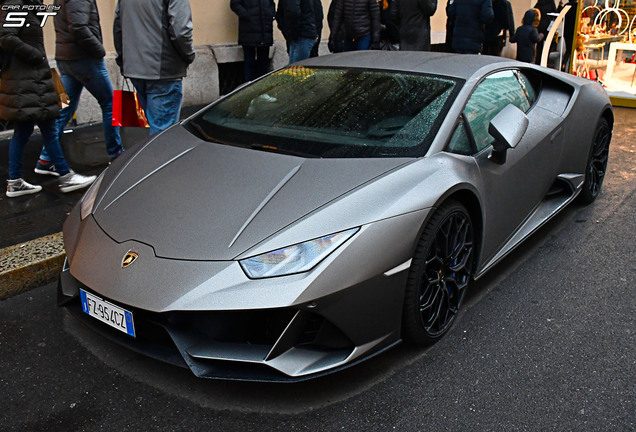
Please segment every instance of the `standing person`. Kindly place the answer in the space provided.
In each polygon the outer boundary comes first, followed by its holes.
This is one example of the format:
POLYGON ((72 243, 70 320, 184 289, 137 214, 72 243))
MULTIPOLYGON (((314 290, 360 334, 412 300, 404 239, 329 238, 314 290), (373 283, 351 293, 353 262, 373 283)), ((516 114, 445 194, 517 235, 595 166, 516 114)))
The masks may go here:
POLYGON ((535 50, 536 44, 543 39, 544 35, 540 33, 538 33, 537 28, 539 24, 541 15, 538 9, 530 9, 525 12, 522 24, 516 31, 510 41, 517 44, 517 60, 532 63, 534 62, 536 53, 535 50))
POLYGON ((328 48, 330 52, 335 53, 344 52, 344 28, 341 22, 338 28, 334 28, 334 20, 335 14, 336 4, 338 0, 332 0, 328 9, 327 20, 330 30, 330 34, 328 44, 328 48))
POLYGON ((148 121, 151 135, 159 132, 178 122, 183 98, 182 79, 186 76, 188 67, 195 59, 192 36, 192 18, 189 0, 118 0, 115 12, 113 32, 118 64, 124 77, 130 78, 137 92, 148 121))
MULTIPOLYGON (((58 136, 61 141, 64 129, 76 110, 84 87, 93 95, 100 105, 107 152, 112 161, 123 151, 118 127, 112 126, 112 109, 113 89, 104 60, 105 52, 102 41, 102 34, 96 0, 56 0, 54 4, 60 7, 54 19, 56 35, 56 62, 61 74, 61 80, 70 100, 69 105, 61 110, 60 117, 56 123, 58 136)), ((34 171, 39 174, 59 175, 54 164, 51 164, 46 149, 44 148, 34 171)))
MULTIPOLYGON (((24 27, 0 27, 0 47, 9 59, 0 76, 0 118, 14 122, 14 131, 9 148, 9 179, 7 183, 6 196, 10 198, 40 192, 42 186, 29 184, 22 177, 22 161, 25 147, 37 123, 40 129, 45 147, 60 177, 58 185, 60 191, 65 193, 86 187, 95 180, 95 176, 84 176, 73 172, 68 166, 59 144, 55 120, 59 115, 58 96, 54 89, 50 67, 45 53, 43 32, 40 26, 41 19, 32 8, 25 18, 24 27)), ((42 0, 6 0, 3 5, 20 7, 25 6, 36 7, 42 5, 42 0)), ((5 23, 8 11, 3 9, 0 14, 0 22, 5 23)))
POLYGON ((239 16, 238 39, 238 43, 242 45, 244 56, 244 76, 246 83, 266 74, 269 68, 269 47, 273 45, 273 22, 275 14, 275 4, 273 0, 231 0, 230 7, 239 16))
POLYGON ((452 48, 455 53, 478 54, 482 52, 482 46, 484 39, 484 26, 492 21, 494 17, 494 13, 491 0, 450 0, 446 10, 449 18, 453 23, 452 48))
POLYGON ((452 39, 454 28, 454 22, 448 14, 449 12, 449 3, 447 3, 446 10, 447 19, 446 22, 446 32, 445 37, 444 50, 451 53, 453 52, 452 45, 452 39))
POLYGON ((431 47, 431 34, 430 17, 435 13, 437 6, 437 0, 395 0, 393 6, 392 22, 398 26, 400 37, 400 50, 407 51, 430 51, 431 47))
POLYGON ((493 0, 492 5, 494 13, 494 18, 485 28, 485 36, 483 48, 483 53, 487 55, 500 56, 507 39, 513 35, 515 31, 515 26, 512 6, 508 0, 493 0), (500 34, 503 30, 503 35, 500 34))
POLYGON ((315 21, 317 36, 314 44, 312 48, 310 53, 310 57, 318 57, 319 53, 319 48, 321 40, 321 36, 323 27, 324 13, 322 4, 321 0, 314 0, 314 9, 315 21))
POLYGON ((566 71, 570 70, 571 57, 573 53, 572 49, 574 38, 577 33, 578 23, 577 17, 578 13, 578 4, 577 0, 569 0, 565 4, 560 0, 557 12, 561 12, 565 6, 569 5, 571 7, 566 14, 564 22, 564 30, 563 35, 566 46, 566 51, 564 54, 564 62, 561 66, 561 71, 566 71))
MULTIPOLYGON (((342 24, 344 27, 344 51, 368 50, 372 47, 379 47, 380 39, 380 9, 377 0, 336 0, 334 15, 333 28, 337 29, 342 24)), ((332 33, 329 41, 336 42, 331 40, 332 36, 336 36, 332 33)))
MULTIPOLYGON (((534 8, 539 10, 541 15, 540 21, 537 30, 539 34, 547 35, 548 31, 548 27, 554 18, 548 15, 550 13, 554 13, 557 11, 554 0, 538 0, 535 5, 534 8)), ((537 43, 535 61, 536 64, 540 64, 544 43, 543 39, 537 43)))
POLYGON ((393 17, 396 6, 394 0, 379 0, 380 10, 381 31, 380 35, 381 45, 381 49, 388 49, 390 50, 399 49, 400 37, 400 30, 398 25, 393 17))
POLYGON ((314 9, 314 0, 279 0, 276 18, 277 24, 287 42, 289 54, 289 64, 309 58, 312 49, 318 36, 316 25, 316 15, 314 9))

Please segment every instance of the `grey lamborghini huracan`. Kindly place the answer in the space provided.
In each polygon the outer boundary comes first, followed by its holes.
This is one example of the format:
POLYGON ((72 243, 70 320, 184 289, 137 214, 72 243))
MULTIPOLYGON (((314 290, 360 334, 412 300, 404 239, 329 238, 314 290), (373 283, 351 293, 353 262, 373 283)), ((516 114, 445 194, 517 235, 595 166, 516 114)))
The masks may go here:
POLYGON ((575 198, 590 204, 599 193, 606 169, 613 123, 610 101, 600 84, 529 64, 493 57, 427 53, 370 51, 318 57, 278 70, 225 96, 181 123, 131 148, 104 171, 70 215, 63 228, 67 258, 58 287, 58 303, 99 332, 149 356, 190 368, 198 377, 283 381, 302 380, 349 366, 405 340, 417 344, 432 344, 450 330, 472 280, 477 279, 575 198))

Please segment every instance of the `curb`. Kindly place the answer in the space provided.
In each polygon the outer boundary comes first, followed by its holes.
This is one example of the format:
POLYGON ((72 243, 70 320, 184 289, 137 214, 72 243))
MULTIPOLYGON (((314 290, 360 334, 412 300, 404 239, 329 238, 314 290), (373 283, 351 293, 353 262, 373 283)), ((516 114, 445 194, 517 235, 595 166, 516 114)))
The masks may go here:
POLYGON ((23 243, 0 250, 0 300, 6 299, 34 288, 47 284, 56 280, 61 272, 65 256, 62 233, 60 232, 23 243))

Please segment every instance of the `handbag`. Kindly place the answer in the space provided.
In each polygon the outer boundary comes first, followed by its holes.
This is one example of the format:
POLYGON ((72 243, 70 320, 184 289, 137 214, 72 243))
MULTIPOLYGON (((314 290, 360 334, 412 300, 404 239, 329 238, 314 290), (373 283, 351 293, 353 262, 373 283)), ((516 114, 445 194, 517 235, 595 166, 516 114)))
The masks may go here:
POLYGON ((55 68, 51 68, 52 80, 54 89, 58 96, 58 104, 61 109, 68 107, 70 103, 70 98, 66 92, 58 72, 55 68))
POLYGON ((507 58, 512 59, 516 59, 517 52, 517 48, 516 43, 511 43, 508 36, 505 39, 505 44, 502 49, 501 54, 501 56, 507 58))
POLYGON ((150 127, 143 109, 140 103, 136 92, 129 86, 126 80, 124 85, 128 89, 114 90, 113 95, 112 126, 127 127, 150 127))

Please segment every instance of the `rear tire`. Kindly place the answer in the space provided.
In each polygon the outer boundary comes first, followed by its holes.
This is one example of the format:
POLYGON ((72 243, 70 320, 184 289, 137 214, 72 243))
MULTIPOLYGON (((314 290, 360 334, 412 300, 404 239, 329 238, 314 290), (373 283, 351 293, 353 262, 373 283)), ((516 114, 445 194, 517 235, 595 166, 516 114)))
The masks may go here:
POLYGON ((402 328, 403 338, 408 341, 420 345, 429 345, 442 338, 452 326, 460 309, 468 285, 472 277, 474 253, 473 225, 466 207, 457 201, 451 200, 440 206, 431 218, 425 228, 414 255, 408 277, 403 308, 402 328))
POLYGON ((589 153, 585 174, 585 178, 580 195, 580 201, 586 204, 592 203, 596 198, 600 192, 606 171, 609 153, 609 146, 612 133, 608 121, 604 118, 600 118, 589 153))

